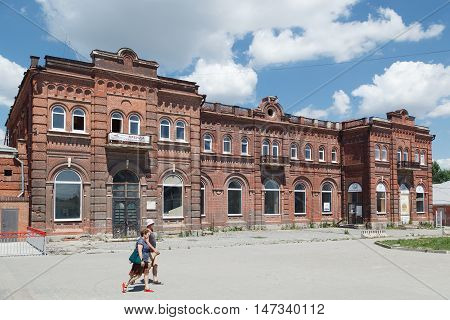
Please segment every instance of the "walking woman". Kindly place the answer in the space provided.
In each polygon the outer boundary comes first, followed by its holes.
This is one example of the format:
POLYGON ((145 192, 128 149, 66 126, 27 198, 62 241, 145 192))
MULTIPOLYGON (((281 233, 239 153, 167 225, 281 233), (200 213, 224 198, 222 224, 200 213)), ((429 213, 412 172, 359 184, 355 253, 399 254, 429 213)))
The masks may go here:
POLYGON ((131 270, 129 273, 130 278, 126 285, 124 281, 122 284, 122 292, 126 293, 129 285, 133 285, 136 280, 139 279, 142 274, 144 274, 144 284, 145 282, 144 292, 155 292, 149 288, 149 270, 151 266, 148 262, 151 262, 150 257, 150 248, 148 244, 150 232, 152 232, 146 228, 141 231, 141 237, 137 240, 136 247, 141 263, 139 264, 133 263, 131 270))

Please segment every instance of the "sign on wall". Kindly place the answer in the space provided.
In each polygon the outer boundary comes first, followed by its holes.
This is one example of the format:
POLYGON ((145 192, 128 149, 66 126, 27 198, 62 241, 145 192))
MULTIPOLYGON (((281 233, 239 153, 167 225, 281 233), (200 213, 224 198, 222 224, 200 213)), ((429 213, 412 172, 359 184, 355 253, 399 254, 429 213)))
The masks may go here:
POLYGON ((146 143, 146 144, 150 143, 150 137, 148 136, 138 135, 134 135, 118 133, 109 133, 109 140, 112 141, 128 142, 137 143, 146 143))

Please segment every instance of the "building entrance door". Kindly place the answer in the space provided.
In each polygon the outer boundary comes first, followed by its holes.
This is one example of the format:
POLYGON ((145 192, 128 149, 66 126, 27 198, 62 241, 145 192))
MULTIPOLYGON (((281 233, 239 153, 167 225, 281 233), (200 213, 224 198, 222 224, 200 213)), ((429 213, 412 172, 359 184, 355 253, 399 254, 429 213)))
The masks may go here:
POLYGON ((358 183, 354 183, 349 186, 348 191, 348 224, 363 224, 362 199, 362 187, 358 183))
POLYGON ((139 222, 139 205, 140 201, 139 194, 139 181, 136 175, 130 171, 124 170, 116 174, 113 179, 113 238, 130 237, 138 237, 140 227, 139 222))
POLYGON ((409 224, 410 220, 410 198, 409 189, 406 185, 402 184, 400 187, 400 219, 402 224, 409 224))

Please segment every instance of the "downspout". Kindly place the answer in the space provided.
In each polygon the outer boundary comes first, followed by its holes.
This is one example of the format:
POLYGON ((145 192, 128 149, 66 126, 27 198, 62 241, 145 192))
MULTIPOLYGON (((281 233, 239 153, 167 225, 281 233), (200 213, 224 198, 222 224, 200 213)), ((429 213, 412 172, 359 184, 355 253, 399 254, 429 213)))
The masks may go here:
POLYGON ((16 197, 22 197, 24 193, 24 163, 19 158, 18 153, 15 154, 15 159, 20 163, 21 167, 21 190, 20 194, 16 197))

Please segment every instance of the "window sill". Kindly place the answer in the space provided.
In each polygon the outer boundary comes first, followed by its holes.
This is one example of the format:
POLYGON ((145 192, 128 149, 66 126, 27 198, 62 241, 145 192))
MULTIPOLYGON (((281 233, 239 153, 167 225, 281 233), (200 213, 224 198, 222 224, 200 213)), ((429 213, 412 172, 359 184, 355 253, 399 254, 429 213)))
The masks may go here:
POLYGON ((53 223, 68 222, 82 222, 82 219, 80 218, 78 219, 56 219, 52 220, 55 222, 53 223))
POLYGON ((304 217, 308 214, 306 213, 294 213, 294 216, 299 216, 304 217))
POLYGON ((241 214, 229 214, 226 216, 231 217, 243 217, 243 215, 241 214))
POLYGON ((163 220, 183 220, 184 218, 184 216, 163 216, 163 220))
POLYGON ((262 215, 267 216, 281 216, 281 214, 280 213, 276 214, 271 214, 265 213, 262 215))
POLYGON ((386 212, 377 212, 377 215, 385 215, 388 213, 386 212))
POLYGON ((326 216, 333 215, 333 213, 331 212, 322 212, 322 215, 328 215, 326 216))

